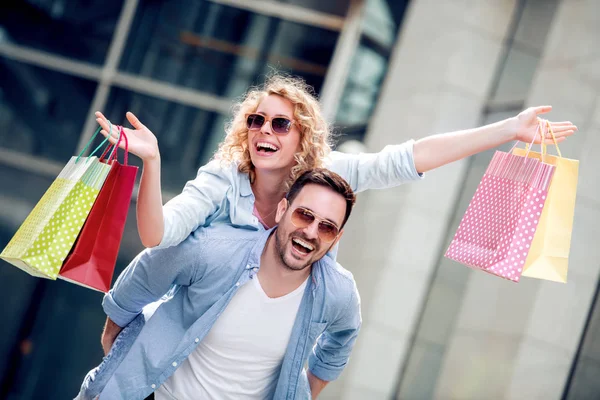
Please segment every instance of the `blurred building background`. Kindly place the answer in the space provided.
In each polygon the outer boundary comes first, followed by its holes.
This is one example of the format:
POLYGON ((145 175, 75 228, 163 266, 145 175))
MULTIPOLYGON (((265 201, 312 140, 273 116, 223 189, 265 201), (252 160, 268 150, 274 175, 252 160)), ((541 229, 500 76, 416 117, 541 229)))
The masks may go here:
MULTIPOLYGON (((337 148, 344 151, 379 151, 383 146, 435 133, 468 128, 510 117, 530 105, 553 104, 552 120, 573 120, 580 131, 561 146, 564 155, 581 161, 568 285, 525 279, 517 285, 443 259, 444 252, 491 157, 491 151, 429 173, 424 181, 390 190, 362 193, 341 245, 340 262, 355 274, 363 302, 363 329, 349 365, 342 377, 324 390, 322 399, 600 399, 600 301, 598 296, 600 263, 600 163, 597 156, 600 146, 600 0, 3 0, 0 5, 0 244, 3 248, 71 155, 79 151, 95 131, 94 110, 101 110, 113 121, 123 123, 126 110, 132 111, 158 136, 163 160, 163 186, 166 199, 178 193, 220 143, 232 102, 274 68, 303 77, 320 95, 324 110, 340 135, 337 148)), ((74 397, 85 373, 101 361, 100 334, 105 317, 101 308, 102 294, 60 281, 53 282, 34 278, 0 260, 0 293, 0 399, 65 399, 74 397)), ((136 232, 134 198, 117 268, 118 274, 142 248, 136 232)))

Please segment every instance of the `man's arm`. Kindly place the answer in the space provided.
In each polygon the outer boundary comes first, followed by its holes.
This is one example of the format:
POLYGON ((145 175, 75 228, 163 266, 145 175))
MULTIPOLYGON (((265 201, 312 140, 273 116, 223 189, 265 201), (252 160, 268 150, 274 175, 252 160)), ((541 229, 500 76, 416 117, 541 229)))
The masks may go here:
POLYGON ((355 343, 361 326, 360 303, 360 298, 355 285, 347 302, 337 319, 331 323, 319 338, 309 357, 308 363, 309 369, 308 373, 311 390, 316 387, 316 393, 312 392, 315 397, 319 393, 327 383, 338 378, 346 366, 355 343), (314 378, 309 378, 312 374, 314 378))
POLYGON ((311 392, 312 396, 312 399, 315 400, 318 396, 322 390, 329 382, 327 381, 322 380, 314 375, 309 371, 308 370, 307 374, 311 392))
POLYGON ((117 336, 121 332, 122 328, 115 323, 108 317, 107 318, 104 329, 102 334, 101 341, 102 347, 105 355, 108 354, 117 336))
MULTIPOLYGON (((147 249, 140 253, 120 275, 113 288, 105 296, 103 300, 103 308, 112 323, 120 327, 125 327, 137 316, 141 313, 145 306, 158 300, 175 285, 188 286, 201 277, 202 272, 200 267, 203 263, 205 247, 202 234, 194 234, 179 245, 163 249, 147 249)), ((116 329, 108 323, 107 327, 112 327, 112 332, 116 329)))

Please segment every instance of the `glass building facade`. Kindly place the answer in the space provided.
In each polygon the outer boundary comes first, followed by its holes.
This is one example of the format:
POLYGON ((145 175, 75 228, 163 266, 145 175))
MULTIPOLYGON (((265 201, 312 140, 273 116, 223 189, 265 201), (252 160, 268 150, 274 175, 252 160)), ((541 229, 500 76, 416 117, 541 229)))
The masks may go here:
MULTIPOLYGON (((94 111, 99 110, 115 123, 126 124, 125 113, 130 110, 157 135, 161 151, 163 195, 165 200, 179 193, 187 180, 194 178, 198 168, 209 160, 224 136, 224 126, 231 116, 231 107, 250 86, 261 84, 270 72, 279 71, 299 76, 313 86, 337 135, 339 145, 348 140, 363 141, 372 121, 399 39, 399 32, 411 4, 405 0, 2 0, 0 7, 0 249, 4 247, 71 156, 82 150, 96 128, 94 111)), ((0 334, 0 399, 73 398, 84 375, 101 360, 100 331, 106 318, 100 306, 102 294, 65 282, 33 278, 0 260, 0 291, 2 298, 0 334)), ((433 399, 462 307, 471 270, 458 268, 440 254, 430 281, 426 284, 412 338, 391 392, 396 399, 433 399)), ((480 121, 487 124, 514 115, 524 107, 560 0, 517 0, 480 121)), ((592 399, 600 397, 600 302, 597 288, 589 308, 563 394, 564 399, 592 399)), ((485 152, 471 158, 450 221, 441 221, 449 227, 444 238, 448 244, 493 153, 485 152)), ((135 192, 114 276, 142 249, 135 223, 135 192)), ((134 156, 130 162, 142 166, 134 156)))
MULTIPOLYGON (((250 86, 260 84, 274 70, 299 76, 314 87, 341 141, 351 138, 361 140, 373 111, 407 2, 382 0, 293 0, 289 1, 199 0, 166 1, 162 0, 6 0, 0 6, 0 177, 3 188, 0 195, 0 244, 3 248, 69 158, 81 150, 96 128, 93 112, 100 109, 112 122, 125 123, 125 112, 132 111, 158 138, 161 151, 164 198, 177 194, 202 164, 207 163, 224 135, 224 125, 231 116, 230 107, 250 86)), ((100 305, 102 295, 64 282, 35 279, 1 261, 0 288, 5 299, 0 340, 0 398, 35 399, 42 393, 52 394, 50 398, 72 398, 83 376, 103 356, 98 341, 104 318, 100 305)), ((134 195, 115 277, 142 247, 136 232, 134 195)))

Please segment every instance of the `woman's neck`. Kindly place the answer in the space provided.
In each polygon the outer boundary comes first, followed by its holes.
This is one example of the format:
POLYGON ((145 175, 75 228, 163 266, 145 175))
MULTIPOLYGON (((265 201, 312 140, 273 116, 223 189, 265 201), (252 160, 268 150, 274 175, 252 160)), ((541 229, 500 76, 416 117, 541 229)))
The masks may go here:
POLYGON ((285 187, 287 180, 289 177, 289 173, 281 173, 257 171, 256 170, 254 182, 252 184, 252 189, 257 202, 270 204, 274 203, 277 204, 285 194, 285 187))
POLYGON ((255 199, 255 206, 262 219, 269 228, 275 225, 275 217, 277 206, 278 204, 285 195, 286 182, 289 177, 289 174, 267 173, 257 171, 252 185, 252 189, 255 199))

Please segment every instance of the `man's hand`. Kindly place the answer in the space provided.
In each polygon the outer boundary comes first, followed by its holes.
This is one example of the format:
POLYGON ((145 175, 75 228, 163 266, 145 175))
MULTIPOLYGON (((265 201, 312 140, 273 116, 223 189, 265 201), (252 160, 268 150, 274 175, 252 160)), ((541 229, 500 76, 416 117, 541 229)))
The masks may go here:
POLYGON ((122 328, 115 323, 109 318, 107 317, 106 323, 103 331, 101 339, 101 343, 105 356, 108 354, 117 336, 121 332, 122 328))
POLYGON ((327 381, 322 380, 318 378, 309 371, 307 371, 307 375, 313 400, 315 400, 322 390, 329 382, 327 381))

